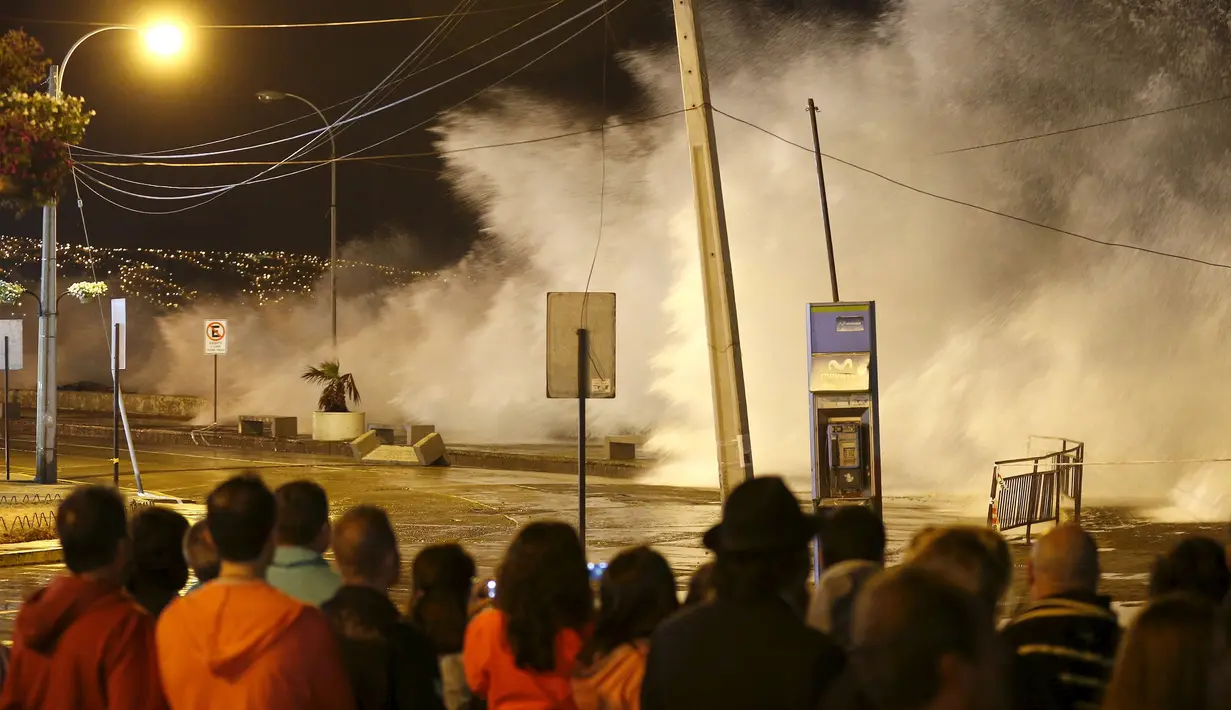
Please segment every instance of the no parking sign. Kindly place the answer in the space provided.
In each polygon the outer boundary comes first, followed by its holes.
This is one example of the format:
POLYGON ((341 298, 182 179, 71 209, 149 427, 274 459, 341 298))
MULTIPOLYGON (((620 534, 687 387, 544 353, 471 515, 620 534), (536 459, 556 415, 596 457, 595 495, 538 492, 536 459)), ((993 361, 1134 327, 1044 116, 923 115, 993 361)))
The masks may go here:
POLYGON ((205 344, 205 355, 221 355, 227 353, 227 321, 220 319, 207 319, 204 326, 205 344))

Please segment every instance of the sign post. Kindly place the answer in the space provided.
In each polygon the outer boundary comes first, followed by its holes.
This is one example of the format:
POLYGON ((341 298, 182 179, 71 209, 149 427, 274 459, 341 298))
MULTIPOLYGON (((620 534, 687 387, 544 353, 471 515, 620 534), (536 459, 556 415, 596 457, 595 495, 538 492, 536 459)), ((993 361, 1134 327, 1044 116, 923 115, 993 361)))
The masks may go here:
POLYGON ((578 533, 584 548, 586 537, 586 473, 587 453, 586 400, 590 398, 610 399, 615 397, 616 356, 616 333, 615 329, 616 297, 614 293, 552 292, 547 294, 547 398, 577 398, 578 405, 578 533))
POLYGON ((205 346, 205 354, 213 357, 213 424, 216 428, 218 421, 218 356, 227 354, 227 321, 223 319, 207 319, 204 324, 205 346))
POLYGON ((10 421, 11 416, 9 377, 10 370, 21 370, 23 366, 23 346, 22 339, 24 322, 21 318, 0 320, 0 333, 3 337, 4 359, 4 447, 5 481, 11 480, 10 421))
POLYGON ((119 440, 121 397, 119 371, 125 368, 126 352, 126 299, 111 299, 112 321, 111 366, 113 378, 113 453, 112 459, 113 473, 113 482, 118 488, 119 482, 119 440))

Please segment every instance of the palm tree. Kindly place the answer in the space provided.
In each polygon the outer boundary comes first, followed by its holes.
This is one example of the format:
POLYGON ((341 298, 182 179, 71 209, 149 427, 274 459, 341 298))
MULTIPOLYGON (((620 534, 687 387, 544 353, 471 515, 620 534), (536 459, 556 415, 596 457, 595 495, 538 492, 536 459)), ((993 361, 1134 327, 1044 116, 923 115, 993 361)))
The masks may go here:
POLYGON ((348 412, 347 402, 348 398, 357 404, 360 400, 360 395, 351 374, 340 374, 339 361, 325 361, 316 367, 309 367, 302 376, 303 380, 324 386, 318 402, 319 410, 323 412, 348 412))

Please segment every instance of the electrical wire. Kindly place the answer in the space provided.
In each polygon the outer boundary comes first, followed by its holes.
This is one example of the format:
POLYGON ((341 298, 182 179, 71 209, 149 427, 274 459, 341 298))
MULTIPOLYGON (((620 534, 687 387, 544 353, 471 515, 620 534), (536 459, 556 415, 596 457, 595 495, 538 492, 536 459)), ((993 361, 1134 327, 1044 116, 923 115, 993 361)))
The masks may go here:
MULTIPOLYGON (((423 15, 402 17, 347 21, 329 21, 305 23, 235 24, 208 24, 191 26, 195 30, 289 29, 351 27, 395 24, 442 19, 448 15, 423 15)), ((140 30, 141 26, 128 23, 112 23, 92 21, 58 20, 22 17, 3 17, 0 21, 17 24, 39 24, 96 27, 114 27, 140 30)), ((466 15, 483 15, 510 11, 549 4, 555 4, 553 0, 529 3, 513 6, 469 11, 466 15)))
MULTIPOLYGON (((373 144, 341 157, 350 158, 419 128, 442 115, 461 106, 500 84, 539 61, 579 35, 587 29, 605 18, 605 14, 590 22, 543 53, 496 81, 461 101, 406 129, 373 144)), ((301 169, 264 179, 264 175, 282 165, 285 161, 280 161, 257 175, 242 182, 232 184, 225 189, 202 192, 195 197, 208 197, 200 203, 173 210, 160 211, 132 210, 144 214, 174 214, 201 206, 240 186, 287 177, 320 167, 323 163, 312 164, 301 169)), ((120 193, 140 198, 170 200, 194 199, 195 196, 154 196, 144 195, 116 188, 101 181, 97 178, 82 174, 88 183, 92 181, 120 193)), ((128 207, 108 197, 107 201, 122 208, 128 207)), ((628 0, 622 0, 609 13, 622 6, 628 0)), ((87 183, 87 189, 95 193, 100 193, 87 183)), ((606 0, 600 0, 593 7, 605 4, 606 0)), ((478 68, 474 67, 454 79, 478 68)), ((496 57, 489 61, 494 61, 501 57, 496 57)), ((429 88, 418 93, 425 93, 429 88)))
MULTIPOLYGON (((607 60, 609 52, 608 40, 609 24, 609 13, 604 13, 603 42, 603 50, 601 66, 601 121, 598 129, 600 146, 600 183, 597 234, 591 261, 585 285, 579 325, 578 329, 586 328, 590 287, 602 241, 605 213, 606 161, 607 84, 607 60)), ((589 348, 587 354, 591 370, 602 380, 606 380, 601 368, 594 355, 593 348, 589 348)))
POLYGON ((468 68, 436 84, 384 105, 345 119, 336 121, 326 128, 314 129, 300 134, 240 148, 232 148, 203 153, 163 154, 159 157, 167 160, 176 159, 192 159, 239 152, 276 145, 305 138, 316 139, 328 131, 343 125, 365 119, 394 107, 408 102, 434 90, 477 71, 529 45, 590 13, 605 4, 605 0, 598 0, 586 8, 578 12, 550 28, 493 57, 468 68))
MULTIPOLYGON (((75 149, 93 154, 114 157, 129 157, 133 158, 163 156, 173 153, 221 144, 248 137, 286 126, 309 118, 317 119, 314 111, 289 120, 244 133, 228 137, 180 147, 140 153, 120 153, 95 149, 82 146, 74 146, 75 149)), ((415 72, 411 76, 427 71, 471 51, 540 16, 567 0, 554 0, 542 9, 462 49, 415 72)), ((323 111, 327 112, 360 99, 365 95, 361 94, 325 107, 323 111)))
POLYGON ((932 154, 936 156, 954 154, 973 151, 1019 143, 1112 125, 1213 104, 1231 100, 1231 95, 1217 97, 1188 103, 1166 108, 1073 127, 987 143, 943 151, 932 154))
MULTIPOLYGON (((1216 262, 1194 257, 1159 250, 1147 247, 1103 240, 1015 215, 992 209, 973 203, 942 195, 908 184, 847 160, 822 152, 822 156, 856 170, 873 176, 897 186, 922 195, 1063 235, 1072 237, 1099 245, 1149 254, 1222 269, 1231 269, 1231 264, 1216 262)), ((711 105, 713 111, 731 120, 759 131, 782 142, 809 153, 815 154, 812 149, 783 137, 754 123, 729 114, 711 105)))

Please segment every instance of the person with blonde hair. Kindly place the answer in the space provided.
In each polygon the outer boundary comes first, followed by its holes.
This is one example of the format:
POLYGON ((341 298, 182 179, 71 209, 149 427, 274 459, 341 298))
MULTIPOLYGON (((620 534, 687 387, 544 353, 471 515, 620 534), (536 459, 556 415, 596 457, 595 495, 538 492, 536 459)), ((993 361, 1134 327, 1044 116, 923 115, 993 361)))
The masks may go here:
POLYGON ((1012 557, 1007 543, 997 531, 985 527, 962 525, 924 529, 913 538, 906 553, 906 563, 931 570, 943 576, 950 582, 974 594, 983 604, 988 613, 994 617, 1010 586, 1012 571, 1012 557))
POLYGON ((1150 602, 1128 631, 1119 653, 1105 696, 1102 710, 1206 710, 1213 707, 1219 693, 1214 693, 1211 686, 1221 680, 1215 670, 1218 661, 1226 651, 1226 634, 1216 606, 1206 599, 1190 594, 1164 595, 1150 602))

